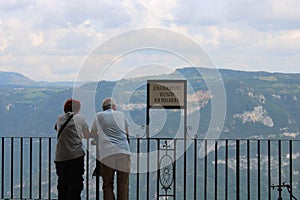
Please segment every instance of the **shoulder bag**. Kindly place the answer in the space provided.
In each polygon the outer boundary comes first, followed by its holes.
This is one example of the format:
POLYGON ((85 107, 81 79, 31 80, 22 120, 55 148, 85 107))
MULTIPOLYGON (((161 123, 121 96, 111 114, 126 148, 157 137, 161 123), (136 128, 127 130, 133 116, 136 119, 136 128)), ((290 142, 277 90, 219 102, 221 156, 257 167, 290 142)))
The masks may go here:
POLYGON ((58 139, 59 139, 61 134, 63 130, 69 122, 73 117, 73 115, 72 113, 62 126, 58 132, 57 140, 58 139))

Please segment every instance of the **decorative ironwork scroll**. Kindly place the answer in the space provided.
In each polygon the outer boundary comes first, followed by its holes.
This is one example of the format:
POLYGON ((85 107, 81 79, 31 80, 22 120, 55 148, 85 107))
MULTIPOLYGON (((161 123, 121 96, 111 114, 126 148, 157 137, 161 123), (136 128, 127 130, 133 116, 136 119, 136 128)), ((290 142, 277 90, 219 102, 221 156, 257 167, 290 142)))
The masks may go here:
POLYGON ((162 189, 167 190, 171 189, 171 186, 173 182, 173 173, 174 169, 173 164, 173 159, 168 155, 164 155, 160 160, 160 165, 161 169, 160 174, 160 184, 162 185, 162 189))
POLYGON ((165 154, 161 155, 159 162, 159 182, 161 186, 161 189, 164 190, 164 194, 160 194, 159 196, 170 197, 174 197, 174 190, 172 193, 172 187, 174 187, 175 168, 174 167, 174 158, 170 155, 174 154, 174 148, 169 144, 168 143, 167 139, 162 146, 161 149, 163 153, 165 154), (168 192, 169 189, 169 194, 168 192))

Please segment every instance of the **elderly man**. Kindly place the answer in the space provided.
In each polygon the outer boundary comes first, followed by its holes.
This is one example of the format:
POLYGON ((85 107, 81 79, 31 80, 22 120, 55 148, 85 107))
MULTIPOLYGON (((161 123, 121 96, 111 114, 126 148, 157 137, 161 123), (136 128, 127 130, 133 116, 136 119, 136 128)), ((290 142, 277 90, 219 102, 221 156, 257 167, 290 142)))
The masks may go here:
POLYGON ((114 100, 110 98, 105 98, 102 103, 102 107, 103 111, 96 114, 92 127, 91 132, 92 136, 97 136, 98 140, 99 154, 99 158, 97 158, 101 163, 101 167, 100 174, 103 179, 103 194, 105 200, 113 200, 116 198, 113 192, 114 176, 116 171, 117 175, 117 200, 128 200, 128 190, 130 167, 130 149, 128 141, 128 123, 124 113, 116 110, 116 104, 114 100))

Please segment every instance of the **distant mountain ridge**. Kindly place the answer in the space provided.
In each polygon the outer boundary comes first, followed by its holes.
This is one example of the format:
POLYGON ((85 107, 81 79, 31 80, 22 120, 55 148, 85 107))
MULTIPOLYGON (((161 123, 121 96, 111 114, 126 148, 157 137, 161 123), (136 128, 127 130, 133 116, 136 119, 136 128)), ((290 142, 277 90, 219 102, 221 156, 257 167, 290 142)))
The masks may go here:
MULTIPOLYGON (((0 87, 7 86, 5 87, 22 86, 27 86, 25 87, 32 86, 39 87, 47 85, 47 86, 54 87, 64 87, 68 88, 73 86, 74 85, 74 81, 58 81, 54 82, 42 81, 36 81, 31 79, 20 73, 14 72, 8 72, 0 71, 0 87)), ((83 83, 85 82, 81 83, 79 84, 85 84, 83 83)))
POLYGON ((36 82, 31 79, 27 77, 22 74, 15 72, 8 72, 0 71, 0 85, 32 85, 36 83, 36 82))

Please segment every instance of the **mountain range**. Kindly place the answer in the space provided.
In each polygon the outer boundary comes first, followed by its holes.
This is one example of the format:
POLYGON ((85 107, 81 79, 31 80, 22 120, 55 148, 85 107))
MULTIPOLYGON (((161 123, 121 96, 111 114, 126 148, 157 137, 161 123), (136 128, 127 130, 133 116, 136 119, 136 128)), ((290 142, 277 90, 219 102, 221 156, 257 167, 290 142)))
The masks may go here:
MULTIPOLYGON (((261 72, 249 72, 224 69, 219 69, 226 96, 225 101, 226 109, 224 125, 221 130, 220 139, 273 139, 294 140, 299 139, 300 121, 300 74, 292 74, 261 72)), ((192 90, 188 90, 187 98, 188 104, 187 110, 188 116, 188 133, 189 137, 207 138, 207 133, 213 110, 212 101, 217 95, 209 90, 205 80, 216 80, 221 77, 216 76, 215 70, 203 68, 189 68, 178 69, 173 73, 152 77, 142 77, 116 81, 106 81, 82 83, 77 89, 94 97, 96 111, 101 111, 101 103, 104 98, 111 96, 116 97, 118 109, 124 111, 130 119, 130 136, 144 136, 146 116, 147 80, 156 79, 178 79, 178 74, 185 79, 192 90), (199 71, 203 72, 204 76, 199 75, 199 71), (199 120, 197 114, 201 115, 199 120)), ((0 136, 56 136, 54 126, 57 116, 63 112, 63 105, 66 99, 72 97, 74 87, 72 82, 41 82, 32 80, 18 73, 0 72, 0 136)), ((175 137, 176 131, 181 130, 179 121, 182 117, 182 111, 173 109, 153 109, 151 113, 150 126, 151 137, 175 137)), ((250 154, 251 166, 251 175, 252 198, 257 196, 255 189, 257 182, 255 175, 258 169, 257 159, 257 150, 253 141, 250 154)), ((214 188, 215 174, 215 155, 212 150, 207 156, 207 188, 214 188)), ((261 185, 267 191, 268 180, 267 167, 267 149, 262 147, 260 154, 261 161, 260 170, 261 185)), ((219 141, 218 158, 219 171, 218 182, 223 184, 225 179, 220 171, 224 171, 225 155, 224 141, 219 141)), ((247 172, 246 144, 241 141, 240 146, 240 166, 241 180, 247 172)), ((236 171, 236 153, 235 144, 230 144, 228 155, 229 162, 228 166, 229 172, 233 175, 236 171)), ((276 160, 278 156, 276 150, 272 154, 272 175, 271 179, 272 183, 277 183, 278 170, 276 160)), ((182 183, 184 178, 179 175, 183 170, 183 156, 177 160, 177 182, 182 183)), ((198 143, 199 153, 199 170, 197 174, 198 180, 204 180, 204 175, 200 163, 204 162, 201 155, 201 145, 198 143)), ((293 191, 297 191, 299 183, 297 167, 294 168, 293 175, 293 191)), ((234 199, 234 192, 235 178, 229 178, 229 197, 234 199)), ((299 148, 295 145, 293 159, 294 166, 299 166, 299 148)), ((51 190, 55 196, 56 179, 55 172, 51 171, 51 190)), ((284 164, 282 168, 283 180, 288 180, 289 166, 284 164)), ((193 180, 193 164, 188 164, 187 180, 193 180)), ((192 159, 194 150, 191 146, 187 151, 188 163, 193 163, 192 159)), ((151 177, 151 191, 155 191, 155 185, 157 174, 153 173, 151 177)), ((18 176, 14 176, 15 194, 19 193, 18 176)), ((33 160, 38 161, 38 144, 33 149, 33 160)), ((285 149, 282 158, 282 163, 288 163, 289 155, 285 149)), ((29 170, 24 170, 24 183, 29 183, 29 170)), ((225 195, 224 187, 219 187, 217 196, 221 198, 225 195)), ((14 148, 16 155, 20 155, 19 144, 16 139, 14 148)), ((11 167, 9 160, 4 166, 5 172, 9 174, 11 167)), ((136 183, 134 178, 131 187, 131 195, 135 194, 136 183)), ((241 181, 241 190, 246 191, 246 181, 241 181)), ((208 197, 214 197, 214 190, 208 190, 208 197)), ((43 165, 46 169, 50 161, 43 159, 43 165)), ((16 164, 14 174, 18 174, 20 165, 16 164)), ((23 148, 29 150, 27 137, 23 148)), ((276 141, 272 143, 272 149, 278 149, 276 141)), ((24 184, 24 192, 28 192, 29 184, 24 184)), ((83 106, 92 106, 85 104, 84 94, 81 100, 83 106)), ((5 183, 11 183, 9 176, 5 176, 5 183)), ((146 183, 146 178, 141 174, 140 181, 146 183)), ((38 189, 39 182, 34 180, 33 185, 38 189)), ((83 113, 90 124, 92 118, 83 113)), ((48 151, 43 151, 43 158, 47 158, 48 151)), ((10 150, 6 150, 5 157, 9 158, 10 150)), ((10 194, 9 187, 5 187, 6 194, 10 194)), ((130 146, 135 150, 135 139, 130 146)), ((145 188, 140 188, 140 193, 146 193, 145 188)), ((262 197, 266 198, 267 192, 262 192, 262 197)), ((54 154, 54 143, 52 143, 52 154, 54 154)), ((12 140, 5 140, 8 146, 12 140)), ((47 141, 43 140, 44 146, 48 145, 47 141)), ((95 187, 92 180, 90 188, 95 187)), ((262 141, 262 146, 266 145, 266 141, 262 141)), ((93 167, 94 160, 90 160, 93 167)), ((36 173, 35 180, 39 180, 36 173)), ((188 186, 188 191, 193 188, 188 186)), ((187 194, 192 195, 193 191, 187 194)), ((182 188, 178 188, 179 193, 182 188)))
MULTIPOLYGON (((300 122, 300 74, 237 71, 226 69, 219 69, 226 95, 226 109, 225 122, 221 132, 221 138, 269 138, 276 139, 280 138, 293 139, 299 138, 300 122)), ((12 72, 0 72, 0 124, 2 136, 53 136, 54 132, 53 127, 57 117, 63 110, 63 105, 66 99, 72 97, 72 82, 38 82, 30 79, 21 74, 12 72)), ((196 71, 201 71, 212 76, 208 78, 214 79, 214 70, 205 68, 197 68, 189 67, 178 69, 173 73, 161 75, 156 77, 142 77, 116 81, 101 81, 97 83, 84 83, 79 87, 89 92, 96 85, 94 93, 96 111, 100 111, 102 98, 113 96, 114 91, 118 93, 118 107, 129 114, 134 127, 144 127, 146 116, 146 84, 148 79, 178 79, 174 74, 179 74, 186 79, 189 85, 193 88, 193 92, 188 92, 188 119, 193 119, 195 112, 199 111, 201 116, 198 124, 189 125, 189 135, 200 137, 205 137, 210 121, 212 108, 211 101, 214 97, 205 83, 205 79, 196 71), (122 102, 128 93, 132 94, 127 102, 122 102)), ((161 116, 166 116, 166 123, 162 125, 156 136, 161 136, 166 133, 175 133, 179 126, 173 121, 180 120, 181 114, 173 110, 168 110, 161 116)), ((132 131, 134 136, 141 133, 142 129, 132 131)), ((158 112, 158 117, 162 114, 158 112)))

